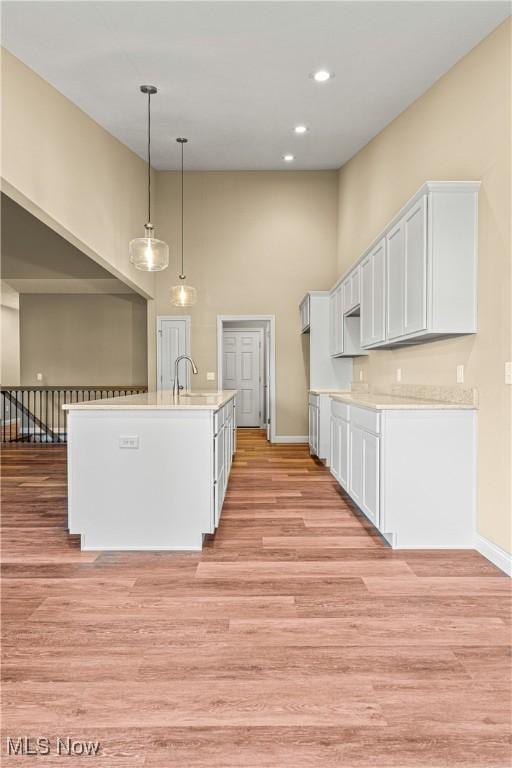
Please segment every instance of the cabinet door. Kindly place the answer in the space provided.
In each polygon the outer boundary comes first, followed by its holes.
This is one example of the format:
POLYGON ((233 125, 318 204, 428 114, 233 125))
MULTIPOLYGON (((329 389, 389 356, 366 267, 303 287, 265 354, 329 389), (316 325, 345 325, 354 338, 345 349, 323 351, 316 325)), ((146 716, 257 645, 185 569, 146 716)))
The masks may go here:
POLYGON ((404 280, 404 333, 408 334, 426 329, 427 325, 426 296, 427 267, 427 227, 426 214, 427 210, 426 197, 424 197, 404 216, 404 251, 405 257, 404 280))
POLYGON ((349 423, 344 420, 340 420, 339 425, 339 477, 339 481, 344 488, 348 490, 349 484, 349 423))
POLYGON ((344 311, 344 295, 342 286, 340 285, 337 290, 336 313, 336 348, 338 354, 342 354, 344 350, 343 318, 344 311))
POLYGON ((358 505, 362 507, 363 489, 363 432, 358 428, 350 425, 349 432, 350 449, 349 470, 349 493, 358 505))
POLYGON ((372 315, 372 343, 377 343, 385 340, 385 322, 386 300, 385 292, 386 254, 386 240, 383 238, 372 253, 372 281, 373 293, 372 306, 373 310, 372 315))
POLYGON ((350 278, 350 291, 351 307, 357 306, 360 302, 360 271, 358 266, 351 275, 350 278))
POLYGON ((309 450, 311 455, 315 454, 314 453, 314 406, 310 404, 308 410, 309 432, 309 450))
POLYGON ((373 523, 378 526, 379 522, 379 439, 374 435, 366 432, 362 432, 363 460, 363 484, 362 509, 373 523))
POLYGON ((332 292, 329 297, 329 351, 331 356, 334 356, 336 353, 336 300, 337 302, 336 292, 332 292))
POLYGON ((344 307, 344 311, 349 311, 352 306, 352 299, 351 280, 350 276, 345 279, 341 285, 343 305, 344 307))
POLYGON ((340 433, 339 426, 340 420, 334 416, 331 416, 331 432, 330 465, 331 474, 339 481, 340 477, 339 471, 340 469, 340 433))
POLYGON ((387 309, 387 338, 391 339, 403 335, 404 322, 404 229, 402 219, 387 235, 387 299, 386 303, 387 309))
POLYGON ((373 326, 374 308, 372 259, 370 254, 362 261, 360 270, 361 276, 361 310, 360 314, 361 320, 361 346, 364 347, 371 345, 373 340, 373 326))

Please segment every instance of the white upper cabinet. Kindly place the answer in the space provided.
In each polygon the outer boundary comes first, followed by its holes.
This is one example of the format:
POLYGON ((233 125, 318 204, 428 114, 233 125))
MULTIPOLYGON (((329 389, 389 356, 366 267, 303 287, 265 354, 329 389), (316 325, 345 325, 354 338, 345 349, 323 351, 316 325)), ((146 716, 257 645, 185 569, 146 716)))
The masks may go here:
POLYGON ((306 294, 299 306, 300 326, 301 333, 304 333, 308 331, 310 327, 310 295, 306 294))
POLYGON ((425 194, 417 203, 413 205, 404 217, 404 291, 403 295, 404 309, 404 333, 409 334, 424 330, 427 326, 426 307, 427 279, 427 198, 425 194))
POLYGON ((368 347, 385 340, 385 324, 386 320, 385 303, 386 240, 382 238, 375 248, 362 260, 360 270, 361 292, 361 347, 368 347))
POLYGON ((348 276, 342 283, 344 313, 350 312, 353 309, 360 304, 360 269, 358 265, 348 276))
POLYGON ((331 293, 330 298, 330 352, 331 356, 338 356, 343 354, 344 348, 343 321, 344 310, 343 297, 343 285, 341 284, 331 293))
POLYGON ((477 210, 479 182, 448 182, 428 182, 399 213, 361 261, 361 344, 363 348, 417 343, 445 335, 476 333, 477 210), (381 324, 385 316, 385 334, 381 324))

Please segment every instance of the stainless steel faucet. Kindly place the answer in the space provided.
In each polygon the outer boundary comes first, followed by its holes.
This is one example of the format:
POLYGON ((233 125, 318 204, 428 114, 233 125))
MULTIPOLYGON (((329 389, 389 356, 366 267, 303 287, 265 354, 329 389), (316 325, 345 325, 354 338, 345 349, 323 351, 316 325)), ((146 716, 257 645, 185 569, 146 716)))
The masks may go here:
POLYGON ((198 370, 192 358, 187 355, 181 355, 176 358, 175 363, 175 373, 173 387, 173 396, 179 395, 180 390, 184 388, 179 384, 179 362, 182 360, 188 360, 191 365, 193 374, 195 375, 198 374, 198 370))

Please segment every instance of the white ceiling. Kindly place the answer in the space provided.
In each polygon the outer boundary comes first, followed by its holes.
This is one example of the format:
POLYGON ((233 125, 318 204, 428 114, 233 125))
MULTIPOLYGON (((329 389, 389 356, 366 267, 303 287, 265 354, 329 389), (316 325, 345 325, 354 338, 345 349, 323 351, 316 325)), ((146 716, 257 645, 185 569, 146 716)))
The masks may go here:
POLYGON ((140 83, 156 84, 161 92, 153 99, 153 165, 160 170, 179 167, 178 135, 189 137, 185 163, 189 169, 288 169, 301 170, 338 168, 510 14, 510 2, 450 0, 419 2, 257 2, 115 2, 19 1, 2 2, 2 44, 139 155, 145 156, 145 98, 138 90, 140 83), (307 76, 320 67, 335 71, 334 80, 318 85, 307 76), (310 130, 304 136, 293 135, 293 126, 305 122, 310 130), (289 151, 297 157, 293 165, 284 164, 281 156, 289 151))

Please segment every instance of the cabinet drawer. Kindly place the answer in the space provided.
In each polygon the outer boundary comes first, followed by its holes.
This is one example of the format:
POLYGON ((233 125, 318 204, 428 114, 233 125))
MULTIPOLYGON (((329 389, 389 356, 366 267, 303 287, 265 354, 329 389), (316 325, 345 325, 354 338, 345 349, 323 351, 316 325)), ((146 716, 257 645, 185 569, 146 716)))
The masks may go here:
POLYGON ((352 425, 356 426, 363 430, 371 432, 377 435, 380 434, 380 413, 376 411, 356 406, 352 406, 351 411, 351 418, 350 418, 352 425))
POLYGON ((331 400, 331 414, 336 417, 343 419, 346 421, 350 421, 350 407, 349 405, 336 400, 331 400))

